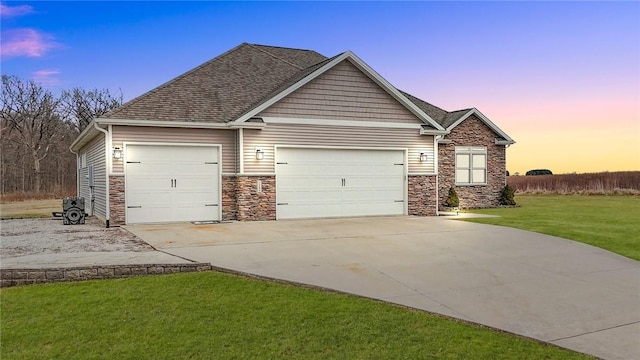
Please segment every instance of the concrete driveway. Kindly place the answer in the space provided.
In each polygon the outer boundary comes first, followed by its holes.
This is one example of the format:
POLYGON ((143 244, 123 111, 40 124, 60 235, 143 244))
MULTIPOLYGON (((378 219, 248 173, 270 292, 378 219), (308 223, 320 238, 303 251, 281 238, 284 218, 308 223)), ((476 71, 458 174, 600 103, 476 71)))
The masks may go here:
POLYGON ((158 249, 195 261, 208 262, 215 266, 262 276, 318 286, 426 310, 494 327, 608 359, 640 359, 640 263, 598 248, 559 238, 510 228, 477 224, 434 217, 377 217, 365 218, 265 222, 251 222, 204 225, 183 224, 126 226, 128 230, 158 249))

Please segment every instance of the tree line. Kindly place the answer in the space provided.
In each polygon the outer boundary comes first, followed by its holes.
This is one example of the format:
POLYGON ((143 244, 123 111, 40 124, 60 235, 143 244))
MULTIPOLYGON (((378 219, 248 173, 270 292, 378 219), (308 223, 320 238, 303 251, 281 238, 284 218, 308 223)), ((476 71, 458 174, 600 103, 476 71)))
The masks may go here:
POLYGON ((75 139, 91 122, 94 118, 102 115, 121 105, 123 101, 122 94, 113 94, 108 90, 75 88, 55 94, 33 80, 25 80, 15 76, 2 75, 2 88, 0 98, 0 172, 1 178, 0 193, 4 195, 14 193, 30 193, 34 194, 51 193, 75 193, 76 183, 76 155, 70 152, 69 147, 75 139))

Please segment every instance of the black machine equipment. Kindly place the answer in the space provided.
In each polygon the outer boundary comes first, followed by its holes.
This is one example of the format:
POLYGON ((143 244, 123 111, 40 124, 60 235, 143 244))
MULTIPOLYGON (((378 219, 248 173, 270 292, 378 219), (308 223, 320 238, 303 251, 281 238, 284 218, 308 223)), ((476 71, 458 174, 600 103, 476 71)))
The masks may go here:
POLYGON ((63 225, 70 225, 85 224, 85 201, 83 197, 67 197, 63 199, 63 225))

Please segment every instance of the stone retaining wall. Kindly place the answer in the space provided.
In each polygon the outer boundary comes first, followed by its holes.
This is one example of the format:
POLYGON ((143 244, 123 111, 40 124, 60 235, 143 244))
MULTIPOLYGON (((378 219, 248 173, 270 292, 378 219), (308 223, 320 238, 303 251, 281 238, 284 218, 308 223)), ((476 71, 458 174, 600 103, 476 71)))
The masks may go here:
POLYGON ((211 265, 207 263, 191 263, 189 264, 149 264, 127 265, 94 266, 63 268, 33 269, 0 269, 0 287, 6 287, 39 283, 62 282, 101 279, 121 278, 135 276, 166 274, 177 273, 201 271, 207 271, 212 269, 211 265))

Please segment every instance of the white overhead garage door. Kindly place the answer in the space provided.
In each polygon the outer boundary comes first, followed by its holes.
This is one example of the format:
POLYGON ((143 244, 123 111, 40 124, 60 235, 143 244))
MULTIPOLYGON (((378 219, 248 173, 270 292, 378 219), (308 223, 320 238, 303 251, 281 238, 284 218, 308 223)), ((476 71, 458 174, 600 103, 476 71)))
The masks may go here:
POLYGON ((144 145, 127 145, 125 151, 125 170, 126 220, 127 224, 142 223, 219 220, 220 175, 218 146, 144 145))
POLYGON ((283 219, 330 217, 386 215, 405 215, 405 152, 400 150, 311 149, 307 148, 277 148, 276 177, 277 219, 283 219))

